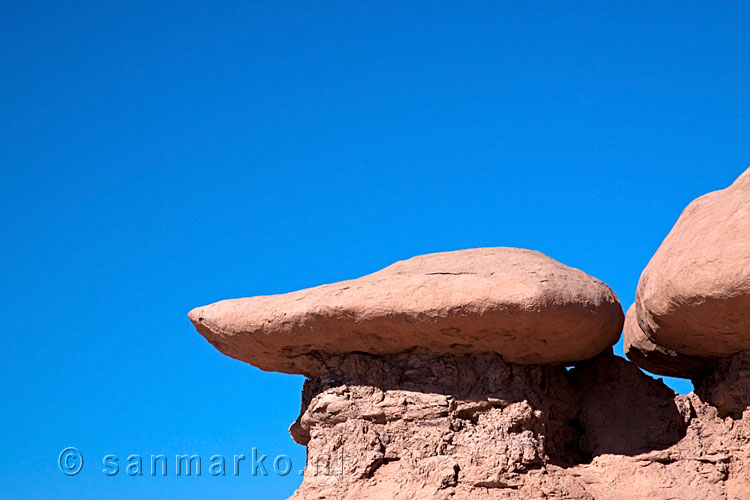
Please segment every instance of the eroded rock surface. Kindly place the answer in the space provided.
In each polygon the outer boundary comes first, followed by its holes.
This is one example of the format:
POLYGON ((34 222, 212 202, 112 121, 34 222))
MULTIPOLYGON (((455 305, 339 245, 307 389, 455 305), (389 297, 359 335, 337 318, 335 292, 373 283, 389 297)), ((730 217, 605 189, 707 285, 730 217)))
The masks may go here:
POLYGON ((226 300, 195 309, 188 315, 198 331, 221 352, 266 370, 315 375, 322 369, 314 352, 341 354, 356 351, 377 354, 393 354, 417 347, 439 354, 495 352, 514 363, 563 363, 590 358, 616 342, 621 332, 623 313, 617 297, 607 285, 579 270, 564 265, 536 251, 513 248, 481 248, 424 255, 396 263, 382 270, 360 278, 279 295, 226 300))
POLYGON ((623 332, 624 338, 624 351, 628 358, 643 369, 656 374, 673 377, 690 378, 696 380, 702 377, 711 358, 681 354, 654 343, 641 328, 637 320, 635 312, 635 305, 631 305, 626 314, 623 332))
POLYGON ((704 376, 700 381, 696 381, 697 385, 696 392, 701 398, 716 408, 721 416, 732 415, 736 418, 744 411, 750 402, 750 351, 743 351, 732 356, 714 360, 708 365, 704 376))
POLYGON ((292 499, 547 499, 648 500, 674 499, 699 500, 713 499, 744 500, 750 498, 750 412, 746 393, 741 396, 750 356, 740 355, 705 379, 704 389, 722 401, 730 401, 735 413, 729 417, 711 402, 695 394, 679 396, 626 361, 607 352, 568 371, 561 367, 509 364, 496 354, 435 356, 421 349, 390 356, 355 354, 327 357, 320 375, 305 382, 302 413, 290 430, 296 441, 308 446, 308 463, 303 484, 292 499), (716 394, 714 380, 727 384, 726 372, 737 375, 716 394), (744 399, 744 410, 736 412, 744 399))

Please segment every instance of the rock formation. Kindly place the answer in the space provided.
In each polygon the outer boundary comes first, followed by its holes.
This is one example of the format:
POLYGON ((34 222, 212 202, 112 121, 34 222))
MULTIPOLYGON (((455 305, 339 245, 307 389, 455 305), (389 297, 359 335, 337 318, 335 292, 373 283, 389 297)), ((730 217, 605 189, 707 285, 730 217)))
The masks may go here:
MULTIPOLYGON (((322 499, 345 500, 426 499, 707 500, 712 499, 745 500, 750 497, 750 411, 726 417, 696 394, 680 396, 627 361, 606 352, 569 370, 559 366, 508 364, 497 354, 435 356, 421 349, 390 356, 355 354, 330 357, 323 375, 306 381, 301 414, 290 430, 295 440, 308 446, 308 463, 302 485, 292 500, 322 499)), ((748 404, 747 394, 719 384, 713 388, 736 407, 748 404)), ((734 373, 746 380, 750 359, 735 360, 734 373)))
POLYGON ((512 248, 482 248, 420 256, 396 263, 382 270, 361 278, 278 295, 226 300, 193 310, 188 314, 199 332, 221 352, 266 370, 314 375, 321 369, 315 352, 341 354, 354 351, 375 354, 393 354, 420 346, 434 353, 501 353, 506 361, 521 363, 561 363, 590 358, 616 342, 622 330, 623 313, 615 294, 604 283, 535 251, 512 248))
POLYGON ((686 377, 697 380, 701 377, 710 358, 682 354, 655 343, 641 328, 635 316, 635 304, 632 304, 626 314, 624 328, 624 346, 625 352, 629 359, 644 369, 656 374, 674 377, 686 377))
POLYGON ((635 355, 630 357, 643 368, 658 374, 675 375, 699 379, 696 368, 700 358, 721 358, 750 348, 750 168, 728 188, 701 196, 688 205, 641 275, 636 294, 635 307, 626 330, 626 353, 632 347, 635 355), (665 366, 661 361, 667 351, 674 361, 665 366))
MULTIPOLYGON (((749 330, 734 333, 725 325, 690 324, 695 330, 682 336, 668 329, 687 325, 664 316, 672 313, 717 320, 698 300, 684 303, 652 298, 678 291, 681 297, 703 297, 704 290, 718 290, 709 284, 692 295, 687 285, 659 291, 656 278, 649 278, 649 289, 628 312, 625 328, 628 357, 655 373, 693 377, 699 389, 688 395, 678 395, 611 350, 623 327, 623 312, 613 292, 600 281, 531 250, 488 248, 419 256, 361 278, 281 295, 229 300, 195 309, 188 315, 198 331, 221 352, 264 369, 306 375, 300 416, 289 429, 293 439, 309 449, 303 484, 292 498, 298 500, 455 499, 750 500, 750 350, 741 340, 749 330), (707 332, 728 337, 712 350, 699 348, 707 332), (649 304, 667 305, 650 313, 640 313, 649 304), (701 311, 692 316, 685 312, 690 303, 701 311)), ((742 297, 719 291, 711 297, 732 302, 717 307, 743 329, 742 297)), ((705 251, 706 261, 691 257, 698 267, 710 265, 721 255, 705 251)), ((668 280, 666 271, 650 264, 647 273, 668 280)), ((731 281, 729 272, 715 274, 723 286, 731 281)), ((749 255, 737 249, 714 234, 738 256, 749 255)), ((665 257, 666 270, 676 258, 665 257)))

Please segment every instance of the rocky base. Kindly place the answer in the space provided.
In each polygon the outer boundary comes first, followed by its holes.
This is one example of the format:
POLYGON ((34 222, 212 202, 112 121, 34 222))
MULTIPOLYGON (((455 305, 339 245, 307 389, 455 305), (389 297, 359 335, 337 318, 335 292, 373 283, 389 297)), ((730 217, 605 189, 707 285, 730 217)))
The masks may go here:
POLYGON ((438 356, 417 350, 391 356, 359 354, 320 358, 326 369, 304 384, 302 414, 289 430, 296 441, 308 446, 308 462, 303 483, 292 499, 552 499, 701 499, 750 500, 750 413, 747 387, 750 356, 744 354, 717 364, 696 393, 676 395, 660 381, 646 376, 635 365, 608 353, 567 370, 563 367, 507 364, 497 355, 438 356))

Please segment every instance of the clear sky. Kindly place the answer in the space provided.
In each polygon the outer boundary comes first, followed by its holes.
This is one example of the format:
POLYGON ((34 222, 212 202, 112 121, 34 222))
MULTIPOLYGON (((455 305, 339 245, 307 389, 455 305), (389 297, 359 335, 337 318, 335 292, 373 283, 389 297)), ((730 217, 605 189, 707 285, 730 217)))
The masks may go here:
MULTIPOLYGON (((725 187, 750 164, 750 9, 746 2, 651 2, 528 2, 319 2, 42 2, 7 0, 0 3, 0 151, 3 195, 0 199, 3 324, 0 489, 7 499, 125 499, 286 498, 299 484, 305 449, 293 443, 286 430, 299 412, 302 377, 264 372, 219 354, 193 330, 185 314, 191 308, 225 298, 282 292, 360 276, 417 254, 482 246, 515 246, 536 249, 602 279, 616 291, 624 307, 631 305, 640 273, 687 203, 703 193, 725 187), (239 476, 210 477, 207 461, 214 454, 251 456, 253 447, 267 456, 288 455, 294 465, 289 475, 253 476, 242 462, 239 476), (84 470, 70 478, 58 469, 58 454, 69 445, 84 453, 84 470), (173 468, 176 453, 202 456, 203 477, 176 477, 173 468), (150 455, 164 453, 169 459, 168 477, 150 477, 150 455), (128 477, 125 468, 132 453, 144 457, 145 476, 128 477), (106 477, 102 460, 108 453, 119 457, 119 474, 106 477)), ((680 393, 691 390, 686 381, 668 381, 680 393)))

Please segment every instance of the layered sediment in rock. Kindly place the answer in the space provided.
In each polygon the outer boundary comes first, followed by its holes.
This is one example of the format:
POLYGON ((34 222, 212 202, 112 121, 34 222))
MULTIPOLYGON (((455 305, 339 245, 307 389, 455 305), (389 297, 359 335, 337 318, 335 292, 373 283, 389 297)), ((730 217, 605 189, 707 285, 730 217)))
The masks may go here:
POLYGON ((702 377, 711 359, 706 357, 685 355, 656 344, 642 329, 637 320, 635 312, 635 305, 631 305, 626 314, 623 333, 624 337, 624 352, 629 359, 639 366, 653 373, 674 377, 688 377, 697 381, 702 377))
MULTIPOLYGON (((567 371, 561 367, 508 364, 498 355, 435 356, 418 350, 391 356, 354 354, 327 358, 323 372, 305 383, 302 413, 290 430, 296 441, 308 447, 308 462, 303 483, 292 499, 514 499, 667 500, 750 499, 750 410, 723 417, 719 409, 695 393, 681 397, 625 360, 607 353, 567 371)), ((736 408, 748 404, 744 381, 727 387, 724 372, 717 372, 717 385, 707 381, 706 392, 736 408)), ((744 370, 750 369, 750 358, 736 358, 732 367, 723 367, 746 381, 744 370)))

